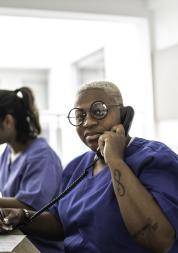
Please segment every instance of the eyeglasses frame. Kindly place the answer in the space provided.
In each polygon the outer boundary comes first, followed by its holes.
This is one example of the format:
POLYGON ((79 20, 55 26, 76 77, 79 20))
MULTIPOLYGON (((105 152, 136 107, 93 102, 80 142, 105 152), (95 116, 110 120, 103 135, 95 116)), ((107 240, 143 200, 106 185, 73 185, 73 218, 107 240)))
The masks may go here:
POLYGON ((94 101, 90 106, 90 107, 88 111, 86 111, 83 109, 76 107, 72 108, 69 112, 67 117, 69 121, 70 124, 76 127, 81 126, 84 122, 85 119, 87 115, 87 112, 90 112, 90 113, 91 117, 97 120, 101 120, 105 118, 108 114, 108 107, 111 106, 120 106, 120 107, 123 105, 119 104, 106 104, 102 101, 98 100, 100 101, 96 100, 98 101, 94 101), (107 112, 105 116, 104 114, 104 117, 103 117, 99 119, 98 119, 94 117, 92 117, 91 109, 93 105, 93 104, 97 103, 99 102, 105 105, 106 107, 107 112), (72 110, 75 110, 73 109, 77 109, 83 112, 84 117, 82 122, 81 123, 76 125, 71 122, 70 120, 71 116, 70 118, 69 116, 72 110))

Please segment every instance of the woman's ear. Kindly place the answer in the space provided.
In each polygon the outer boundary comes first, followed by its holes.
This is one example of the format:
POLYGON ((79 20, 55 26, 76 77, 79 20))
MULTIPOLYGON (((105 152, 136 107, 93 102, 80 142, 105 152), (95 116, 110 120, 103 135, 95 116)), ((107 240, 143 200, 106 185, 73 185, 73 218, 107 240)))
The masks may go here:
POLYGON ((13 127, 14 127, 15 123, 15 121, 14 117, 10 114, 6 114, 6 115, 3 120, 2 124, 4 127, 5 128, 9 129, 13 127))

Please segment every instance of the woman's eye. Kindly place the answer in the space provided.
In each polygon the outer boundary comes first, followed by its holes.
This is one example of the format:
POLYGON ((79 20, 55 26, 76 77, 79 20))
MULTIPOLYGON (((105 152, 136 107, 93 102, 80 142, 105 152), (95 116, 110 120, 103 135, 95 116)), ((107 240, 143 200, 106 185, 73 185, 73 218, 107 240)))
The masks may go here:
POLYGON ((97 109, 93 111, 93 115, 96 117, 100 118, 105 116, 107 112, 107 111, 103 109, 104 110, 98 109, 97 109))
POLYGON ((94 114, 99 116, 103 114, 103 111, 98 109, 97 111, 96 109, 94 113, 96 113, 94 114))
POLYGON ((83 114, 81 113, 76 113, 75 115, 76 119, 80 119, 83 118, 83 114))

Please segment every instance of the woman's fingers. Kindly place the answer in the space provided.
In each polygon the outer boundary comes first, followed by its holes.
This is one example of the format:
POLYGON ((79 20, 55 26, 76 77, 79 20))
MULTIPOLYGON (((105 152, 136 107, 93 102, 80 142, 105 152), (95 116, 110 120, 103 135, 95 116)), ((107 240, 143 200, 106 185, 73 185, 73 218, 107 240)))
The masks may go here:
POLYGON ((111 131, 116 133, 117 134, 125 134, 125 132, 124 128, 122 124, 118 124, 120 125, 116 125, 111 128, 111 131))
POLYGON ((6 213, 4 209, 0 209, 0 231, 1 233, 13 230, 13 227, 10 223, 9 225, 9 221, 7 217, 6 218, 6 213))
POLYGON ((14 229, 16 225, 20 224, 21 221, 23 217, 23 211, 20 209, 14 209, 6 208, 2 209, 1 207, 0 212, 0 232, 2 233, 8 231, 10 231, 14 229))

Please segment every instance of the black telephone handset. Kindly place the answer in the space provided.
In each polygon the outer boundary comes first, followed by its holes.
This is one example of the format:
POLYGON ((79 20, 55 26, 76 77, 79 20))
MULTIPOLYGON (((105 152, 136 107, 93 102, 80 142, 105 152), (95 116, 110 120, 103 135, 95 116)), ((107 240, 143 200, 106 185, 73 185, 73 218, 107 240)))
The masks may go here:
MULTIPOLYGON (((44 206, 39 210, 35 212, 33 216, 28 219, 25 223, 20 225, 20 226, 25 225, 32 221, 33 220, 42 213, 50 208, 55 203, 61 199, 65 196, 71 191, 86 177, 88 173, 90 168, 93 167, 97 160, 101 157, 103 158, 100 153, 99 148, 97 151, 97 155, 94 160, 83 172, 78 178, 61 193, 57 196, 51 201, 44 206)), ((130 106, 125 107, 121 108, 121 122, 123 125, 125 130, 125 134, 127 135, 131 125, 133 119, 134 113, 134 109, 130 106)))
POLYGON ((130 129, 131 125, 134 115, 134 109, 130 106, 125 106, 127 107, 122 107, 120 113, 121 111, 120 115, 121 113, 121 123, 123 124, 125 131, 125 135, 127 136, 130 129))

